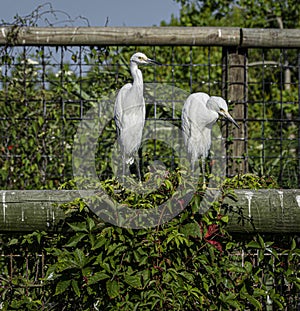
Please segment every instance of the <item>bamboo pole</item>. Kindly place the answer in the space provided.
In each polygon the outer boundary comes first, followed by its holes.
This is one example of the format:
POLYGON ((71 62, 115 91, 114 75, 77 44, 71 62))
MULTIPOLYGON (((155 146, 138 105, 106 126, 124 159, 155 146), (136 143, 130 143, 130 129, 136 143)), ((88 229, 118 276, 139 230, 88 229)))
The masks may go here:
MULTIPOLYGON (((223 205, 225 214, 226 211, 229 215, 229 223, 227 229, 231 232, 241 233, 250 232, 289 233, 300 232, 300 189, 279 190, 273 189, 266 190, 236 190, 236 199, 230 198, 226 198, 223 205)), ((79 191, 66 190, 62 191, 58 190, 30 190, 26 191, 16 190, 4 190, 0 192, 1 203, 0 210, 0 232, 29 232, 37 230, 42 230, 50 232, 57 232, 61 231, 66 220, 66 215, 59 205, 65 203, 72 201, 80 196, 79 191)), ((86 191, 87 197, 94 193, 86 191)))
POLYGON ((250 29, 234 27, 19 27, 15 25, 13 26, 4 26, 0 27, 0 45, 15 45, 19 46, 28 45, 49 45, 53 46, 64 45, 97 45, 101 46, 110 45, 162 45, 177 46, 181 45, 192 46, 218 46, 251 47, 296 48, 300 47, 300 29, 250 29))

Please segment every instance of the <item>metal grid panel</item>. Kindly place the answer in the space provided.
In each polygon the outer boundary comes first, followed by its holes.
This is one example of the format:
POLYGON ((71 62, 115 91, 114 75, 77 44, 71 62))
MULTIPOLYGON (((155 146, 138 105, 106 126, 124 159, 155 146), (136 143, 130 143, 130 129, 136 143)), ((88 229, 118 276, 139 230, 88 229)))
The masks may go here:
POLYGON ((300 102, 299 83, 299 51, 291 50, 277 50, 271 56, 269 50, 264 49, 262 50, 249 50, 248 78, 248 117, 247 121, 249 130, 248 143, 248 154, 250 162, 250 170, 256 173, 266 175, 272 175, 276 177, 281 185, 287 187, 298 187, 299 183, 299 106, 300 102), (259 54, 261 59, 256 60, 259 54))
POLYGON ((0 292, 1 296, 0 301, 0 310, 4 310, 4 302, 9 302, 14 299, 16 300, 22 297, 31 297, 30 299, 34 298, 41 301, 41 310, 43 310, 47 299, 45 296, 45 291, 43 279, 45 275, 46 268, 45 263, 45 256, 46 255, 32 252, 28 252, 24 257, 24 254, 7 253, 1 250, 0 259, 0 292))
MULTIPOLYGON (((123 57, 125 52, 142 51, 164 63, 162 67, 143 68, 144 83, 162 83, 179 88, 188 93, 199 91, 221 96, 227 86, 224 80, 224 71, 228 70, 222 59, 222 47, 110 47, 106 49, 101 47, 93 49, 89 47, 17 47, 6 50, 7 54, 2 53, 0 86, 1 96, 0 103, 3 108, 0 113, 1 165, 4 169, 1 185, 1 189, 24 188, 56 188, 63 182, 72 177, 71 157, 70 153, 77 127, 92 103, 97 103, 104 96, 111 96, 125 83, 131 80, 128 68, 128 60, 123 57), (27 167, 32 165, 33 175, 19 169, 17 176, 12 167, 27 167), (22 158, 25 143, 33 147, 26 150, 28 157, 22 158), (36 128, 26 133, 34 122, 36 128)), ((234 161, 249 161, 249 172, 264 175, 273 175, 282 187, 298 187, 300 154, 299 141, 299 58, 299 51, 292 49, 274 49, 249 49, 247 64, 247 88, 246 101, 240 103, 244 108, 244 116, 236 119, 245 130, 246 137, 232 136, 233 141, 244 141, 243 155, 231 156, 234 161)), ((157 102, 147 98, 147 121, 159 119, 169 120, 180 126, 180 111, 170 104, 168 112, 162 112, 157 102)), ((107 149, 116 141, 113 121, 107 128, 109 135, 101 142, 106 149, 106 155, 109 156, 107 149)), ((232 102, 229 108, 233 109, 237 102, 232 102)), ((232 134, 227 130, 226 134, 229 138, 232 134)))
MULTIPOLYGON (((5 301, 12 299, 23 298, 27 296, 31 299, 35 297, 41 301, 41 310, 46 310, 51 309, 53 302, 52 298, 47 296, 47 288, 43 280, 45 276, 47 268, 47 260, 51 261, 51 258, 43 253, 28 251, 25 256, 13 253, 6 248, 4 249, 0 248, 0 311, 3 303, 1 297, 5 297, 5 301)), ((264 253, 265 262, 273 262, 274 267, 274 271, 268 271, 260 268, 265 266, 262 262, 260 251, 247 252, 241 247, 242 251, 237 253, 232 253, 232 259, 236 265, 244 267, 246 262, 251 264, 254 270, 258 268, 256 276, 261 279, 261 283, 271 290, 272 288, 276 288, 276 292, 284 296, 286 301, 285 311, 294 310, 298 310, 300 303, 300 295, 298 290, 295 286, 287 285, 284 279, 284 275, 277 271, 275 266, 280 264, 283 269, 288 266, 289 261, 288 254, 280 255, 277 260, 269 251, 264 253)), ((267 296, 266 300, 260 299, 264 310, 278 310, 276 305, 267 296)), ((280 240, 281 237, 276 236, 275 239, 280 240)))
MULTIPOLYGON (((78 124, 88 110, 91 103, 97 103, 105 95, 112 96, 125 83, 131 80, 128 68, 128 59, 122 59, 122 54, 126 48, 110 47, 110 55, 117 55, 112 58, 103 56, 102 50, 92 50, 87 47, 40 47, 11 48, 9 52, 9 57, 2 58, 1 90, 3 94, 1 103, 5 108, 0 115, 1 126, 2 150, 1 161, 25 167, 28 161, 33 165, 37 165, 39 173, 34 177, 39 180, 35 183, 50 188, 56 188, 62 182, 72 177, 70 152, 78 124), (39 144, 38 153, 31 154, 29 149, 27 160, 21 158, 23 144, 29 144, 33 146, 39 144), (26 133, 32 122, 36 122, 36 133, 26 133), (103 84, 99 83, 99 79, 103 79, 103 84)), ((211 50, 215 48, 197 48, 181 47, 149 48, 142 47, 128 50, 147 50, 147 54, 155 58, 157 49, 163 50, 169 60, 164 60, 165 65, 156 69, 143 68, 145 84, 150 83, 162 83, 178 87, 187 92, 199 90, 221 95, 221 64, 210 63, 211 50), (194 59, 198 54, 205 55, 205 63, 195 63, 194 59), (182 59, 177 56, 178 50, 186 55, 186 59, 182 59), (211 68, 219 67, 219 74, 215 73, 211 68)), ((166 120, 180 121, 180 111, 170 104, 170 111, 161 117, 166 120)), ((13 172, 7 171, 7 181, 2 182, 1 188, 13 188, 16 184, 16 177, 13 172)), ((151 116, 150 107, 148 117, 149 121, 161 114, 160 107, 156 102, 149 100, 147 104, 157 106, 152 109, 155 114, 151 116)), ((22 183, 18 188, 35 188, 31 178, 24 175, 22 183)), ((111 141, 102 141, 103 145, 108 146, 112 144, 116 138, 111 130, 111 141)))
MULTIPOLYGON (((56 188, 62 182, 72 178, 71 159, 68 152, 72 147, 72 143, 76 128, 90 106, 90 102, 97 102, 101 95, 114 92, 130 79, 127 65, 120 60, 125 48, 111 47, 109 52, 117 57, 103 59, 101 52, 98 58, 89 59, 90 48, 86 47, 40 47, 13 48, 9 52, 10 58, 2 58, 0 87, 1 95, 0 129, 1 141, 1 167, 8 172, 6 178, 2 178, 1 188, 29 188, 36 184, 40 187, 56 188), (37 164, 37 169, 33 168, 33 175, 20 171, 22 175, 14 176, 14 167, 27 165, 28 160, 31 165, 37 164), (28 150, 28 157, 24 159, 21 155, 26 142, 34 151, 28 150), (107 81, 107 88, 100 87, 97 77, 107 81), (36 131, 28 133, 28 128, 36 122, 36 131), (16 178, 23 179, 21 186, 16 178), (37 183, 32 182, 36 175, 37 183), (38 149, 33 148, 38 144, 38 149)), ((282 185, 296 187, 299 183, 300 150, 299 146, 300 62, 300 52, 295 50, 277 50, 277 59, 269 58, 269 50, 249 50, 247 70, 248 70, 247 83, 248 92, 247 101, 242 103, 245 107, 245 117, 236 120, 247 128, 246 142, 248 147, 241 159, 249 161, 250 172, 266 175, 271 174, 276 176, 282 185)), ((154 69, 147 68, 143 70, 146 83, 166 83, 183 89, 187 92, 203 91, 213 95, 222 95, 222 71, 226 70, 222 61, 222 49, 211 47, 140 47, 152 57, 159 57, 162 49, 166 55, 165 65, 154 69), (178 57, 181 51, 187 58, 178 57)), ((25 293, 34 289, 43 293, 43 288, 40 279, 44 277, 45 259, 44 254, 29 254, 24 258, 19 255, 1 252, 1 290, 9 290, 13 289, 13 280, 20 278, 27 284, 20 288, 25 293), (28 278, 34 274, 34 279, 28 278)), ((156 101, 148 99, 148 120, 165 119, 180 124, 180 116, 174 107, 164 115, 156 101)), ((293 295, 293 288, 281 288, 290 300, 290 305, 296 307, 296 299, 293 295)), ((253 256, 253 266, 257 265, 257 254, 244 254, 238 254, 242 266, 246 256, 253 256)), ((112 127, 108 128, 110 140, 115 141, 114 131, 112 127)), ((111 141, 103 142, 106 148, 111 146, 111 141)), ((277 286, 274 280, 271 286, 277 286)), ((97 54, 97 49, 91 52, 97 54)))

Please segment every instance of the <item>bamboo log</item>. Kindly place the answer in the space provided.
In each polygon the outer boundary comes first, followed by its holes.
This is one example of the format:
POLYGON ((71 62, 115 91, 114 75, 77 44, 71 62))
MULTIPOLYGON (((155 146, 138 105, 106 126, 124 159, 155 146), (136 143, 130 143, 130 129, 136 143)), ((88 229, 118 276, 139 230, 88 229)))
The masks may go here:
MULTIPOLYGON (((229 212, 229 223, 227 229, 231 232, 241 233, 246 232, 293 233, 300 232, 300 189, 281 190, 271 189, 266 190, 236 190, 236 199, 226 198, 224 202, 224 211, 229 212)), ((79 192, 66 190, 62 191, 38 190, 20 191, 16 190, 8 191, 4 190, 0 192, 1 203, 0 212, 0 232, 29 232, 37 230, 42 230, 50 232, 58 232, 62 230, 66 217, 64 211, 58 206, 60 204, 72 201, 80 196, 79 192)), ((92 193, 87 191, 87 196, 92 193)))

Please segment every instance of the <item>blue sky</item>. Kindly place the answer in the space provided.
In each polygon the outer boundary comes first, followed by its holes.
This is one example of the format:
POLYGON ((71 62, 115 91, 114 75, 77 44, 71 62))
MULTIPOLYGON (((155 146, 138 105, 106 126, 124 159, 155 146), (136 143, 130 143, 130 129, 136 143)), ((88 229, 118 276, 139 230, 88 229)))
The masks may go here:
MULTIPOLYGON (((42 11, 49 9, 51 4, 53 9, 57 11, 62 11, 70 15, 71 19, 75 19, 74 26, 85 26, 85 21, 77 17, 81 16, 85 18, 89 21, 90 26, 104 26, 108 17, 108 26, 148 26, 159 25, 162 20, 169 21, 172 14, 178 17, 179 13, 179 5, 172 0, 121 0, 54 0, 50 1, 42 0, 9 0, 6 4, 2 3, 0 17, 0 21, 13 22, 13 18, 17 14, 21 16, 28 15, 40 5, 47 4, 42 11)), ((57 17, 56 22, 67 20, 67 16, 61 13, 57 13, 57 17)), ((61 23, 56 26, 65 26, 61 23)), ((52 22, 55 22, 55 18, 52 18, 52 22)))

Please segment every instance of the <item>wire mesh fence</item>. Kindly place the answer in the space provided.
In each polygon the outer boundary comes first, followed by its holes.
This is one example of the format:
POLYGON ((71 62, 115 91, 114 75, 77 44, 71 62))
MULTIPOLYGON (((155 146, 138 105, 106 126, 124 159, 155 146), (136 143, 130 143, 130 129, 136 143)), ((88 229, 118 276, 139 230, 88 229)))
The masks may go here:
MULTIPOLYGON (((219 46, 142 46, 138 47, 110 46, 53 46, 41 45, 19 47, 2 46, 0 57, 0 135, 1 139, 0 174, 0 189, 56 189, 63 183, 73 178, 72 161, 72 149, 75 135, 79 125, 91 107, 105 101, 112 106, 118 89, 127 82, 132 80, 129 69, 129 58, 136 51, 144 52, 150 57, 158 60, 164 65, 142 68, 145 86, 156 84, 169 89, 168 98, 159 98, 150 92, 146 93, 146 122, 167 121, 181 127, 181 110, 185 97, 177 95, 179 89, 187 96, 194 92, 205 92, 211 95, 224 96, 234 117, 241 127, 239 132, 223 121, 219 122, 227 147, 226 151, 227 175, 250 173, 275 179, 280 187, 298 188, 300 183, 300 126, 300 50, 296 48, 291 49, 273 48, 251 48, 241 51, 219 46), (235 62, 236 53, 240 58, 235 62)), ((44 290, 42 279, 44 278, 47 258, 43 252, 29 252, 25 257, 1 248, 0 281, 2 293, 17 287, 20 295, 25 295, 30 291, 36 291, 36 297, 43 297, 41 307, 46 309, 48 297, 43 296, 44 290)), ((101 163, 97 172, 105 179, 113 175, 110 158, 116 141, 116 130, 113 118, 105 125, 105 131, 99 135, 97 157, 101 163)), ((163 142, 151 141, 142 145, 140 156, 146 168, 150 160, 159 160, 174 168, 176 155, 163 142)), ((280 274, 270 281, 270 287, 278 287, 288 301, 286 310, 299 310, 299 293, 296 288, 286 288, 280 274)), ((235 260, 243 267, 246 256, 256 267, 260 255, 243 253, 235 255, 235 260)), ((266 310, 277 310, 271 301, 261 301, 266 310)), ((289 258, 283 256, 281 260, 283 267, 289 258)))
POLYGON ((251 169, 261 174, 276 174, 280 184, 289 187, 297 187, 299 178, 298 175, 297 161, 299 147, 297 141, 299 124, 297 124, 299 105, 299 51, 295 51, 294 57, 292 50, 278 50, 269 58, 270 51, 262 49, 259 52, 261 56, 261 61, 251 61, 251 55, 255 52, 250 49, 249 56, 248 72, 249 80, 248 125, 249 125, 248 152, 251 163, 251 169), (254 77, 260 77, 259 80, 254 77), (258 91, 257 95, 254 94, 258 91))
MULTIPOLYGON (((53 260, 50 255, 43 251, 39 250, 35 252, 26 247, 21 247, 21 251, 26 253, 16 254, 17 242, 15 246, 12 238, 10 245, 2 246, 0 250, 0 291, 1 295, 0 300, 0 310, 6 310, 3 303, 5 302, 12 307, 18 308, 16 301, 22 297, 22 302, 27 300, 23 298, 28 296, 28 306, 30 306, 30 302, 38 302, 39 310, 55 310, 58 305, 54 298, 49 296, 49 283, 45 278, 48 266, 53 260)), ((285 298, 284 307, 280 308, 268 295, 263 298, 257 298, 264 310, 284 310, 288 311, 293 310, 299 310, 300 306, 300 294, 298 289, 295 284, 291 284, 286 281, 286 274, 282 272, 290 265, 290 256, 288 252, 274 256, 271 252, 259 250, 250 252, 242 247, 242 252, 231 253, 231 258, 235 265, 253 272, 256 278, 260 279, 261 287, 266 286, 267 290, 273 291, 285 298), (269 269, 270 266, 274 268, 269 269)), ((272 240, 280 241, 279 244, 289 243, 290 237, 286 236, 272 236, 272 240)), ((1 242, 7 241, 7 236, 1 235, 1 242)), ((96 306, 93 310, 97 310, 96 306)), ((268 236, 263 237, 268 239, 268 236)), ((252 310, 251 308, 246 310, 252 310)))
MULTIPOLYGON (((72 177, 71 154, 73 139, 79 123, 93 103, 98 103, 109 98, 112 106, 116 92, 122 85, 131 80, 128 64, 131 54, 138 50, 144 52, 162 62, 164 66, 146 67, 142 68, 145 83, 153 83, 181 89, 188 94, 194 92, 205 92, 211 95, 223 96, 228 102, 233 115, 241 126, 241 132, 234 131, 224 121, 220 123, 228 145, 227 164, 236 168, 227 172, 229 176, 239 173, 253 173, 266 176, 274 176, 280 186, 288 188, 298 187, 299 181, 299 63, 300 55, 298 49, 249 49, 242 55, 244 64, 230 64, 226 58, 230 55, 227 49, 220 47, 98 47, 75 46, 60 47, 34 46, 36 47, 15 47, 3 48, 1 59, 1 78, 0 85, 2 110, 0 116, 2 149, 1 156, 1 188, 35 189, 54 188, 72 177), (238 75, 242 74, 244 80, 234 81, 233 68, 238 75), (236 87, 241 87, 239 98, 233 98, 237 91, 236 87), (230 93, 230 86, 236 86, 230 93)), ((180 98, 178 106, 174 105, 174 95, 170 94, 170 99, 164 98, 167 106, 156 105, 158 101, 146 95, 147 121, 160 119, 175 122, 180 127, 181 108, 184 100, 180 98)), ((101 139, 100 147, 105 145, 105 153, 108 157, 109 150, 116 138, 114 121, 106 127, 106 134, 101 139)), ((110 174, 109 167, 105 173, 110 174)))

